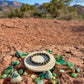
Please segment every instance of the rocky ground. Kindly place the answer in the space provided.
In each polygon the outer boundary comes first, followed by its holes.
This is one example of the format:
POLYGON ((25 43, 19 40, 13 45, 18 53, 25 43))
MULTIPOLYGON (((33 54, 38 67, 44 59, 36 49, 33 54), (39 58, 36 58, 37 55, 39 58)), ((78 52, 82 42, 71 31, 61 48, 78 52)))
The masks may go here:
MULTIPOLYGON (((77 78, 72 78, 69 70, 67 70, 65 65, 58 66, 56 67, 54 72, 57 74, 60 73, 56 70, 63 69, 65 70, 65 74, 60 77, 61 81, 61 84, 84 84, 84 21, 68 21, 60 20, 62 21, 56 20, 52 20, 36 19, 32 18, 26 19, 22 19, 14 18, 12 19, 0 19, 0 76, 3 72, 3 70, 9 66, 11 62, 12 62, 16 60, 20 60, 21 62, 19 66, 15 67, 15 69, 22 67, 24 68, 23 61, 22 59, 19 59, 14 56, 14 55, 17 49, 23 52, 31 52, 44 50, 51 49, 53 50, 53 56, 56 52, 57 53, 60 55, 64 53, 65 53, 68 55, 64 57, 64 60, 67 62, 72 62, 76 65, 74 66, 80 68, 81 71, 78 74, 77 78)), ((30 75, 34 72, 31 72, 27 70, 27 72, 30 74, 27 76, 22 76, 23 80, 22 81, 20 84, 34 84, 33 79, 30 78, 30 75)), ((10 78, 6 78, 8 79, 2 79, 0 80, 0 84, 10 84, 10 78)), ((47 84, 47 80, 44 80, 44 84, 47 84)))

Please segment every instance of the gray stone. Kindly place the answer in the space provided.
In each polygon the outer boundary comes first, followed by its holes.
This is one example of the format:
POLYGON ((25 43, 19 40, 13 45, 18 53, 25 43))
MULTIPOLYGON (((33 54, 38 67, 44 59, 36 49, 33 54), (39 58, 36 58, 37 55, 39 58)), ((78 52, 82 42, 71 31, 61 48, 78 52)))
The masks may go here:
POLYGON ((49 71, 47 71, 46 74, 46 79, 51 80, 53 77, 52 73, 49 71))
POLYGON ((17 83, 21 82, 22 78, 21 77, 18 73, 17 71, 14 71, 12 75, 12 77, 10 81, 12 83, 17 83))

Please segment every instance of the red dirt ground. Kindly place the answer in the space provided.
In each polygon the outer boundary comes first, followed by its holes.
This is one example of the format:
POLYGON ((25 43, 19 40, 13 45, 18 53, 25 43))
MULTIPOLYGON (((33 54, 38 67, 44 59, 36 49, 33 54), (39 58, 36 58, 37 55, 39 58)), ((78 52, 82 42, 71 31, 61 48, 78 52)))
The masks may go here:
MULTIPOLYGON (((14 56, 13 55, 15 54, 15 50, 19 50, 23 52, 31 52, 49 49, 53 49, 53 54, 56 53, 57 53, 60 55, 64 53, 68 54, 64 58, 66 62, 72 62, 76 65, 74 66, 80 68, 81 72, 79 73, 77 78, 72 78, 70 75, 70 71, 66 70, 66 69, 65 65, 60 66, 56 66, 59 68, 57 69, 63 69, 65 70, 65 74, 61 77, 60 76, 61 82, 61 84, 84 84, 84 21, 73 21, 55 20, 50 20, 38 19, 32 18, 24 19, 14 18, 12 19, 0 19, 0 75, 2 74, 3 70, 9 66, 11 62, 15 61, 16 60, 20 60, 22 65, 22 63, 22 60, 17 58, 14 56)), ((34 83, 30 77, 30 76, 32 72, 27 72, 30 73, 28 77, 22 76, 23 80, 20 84, 34 84, 34 83)), ((10 79, 1 79, 0 82, 0 84, 10 84, 10 79)), ((20 66, 14 68, 18 69, 16 68, 21 67, 23 66, 21 65, 19 65, 20 66)), ((46 80, 44 80, 44 84, 46 84, 46 80)), ((53 72, 56 72, 58 74, 56 70, 53 72)))

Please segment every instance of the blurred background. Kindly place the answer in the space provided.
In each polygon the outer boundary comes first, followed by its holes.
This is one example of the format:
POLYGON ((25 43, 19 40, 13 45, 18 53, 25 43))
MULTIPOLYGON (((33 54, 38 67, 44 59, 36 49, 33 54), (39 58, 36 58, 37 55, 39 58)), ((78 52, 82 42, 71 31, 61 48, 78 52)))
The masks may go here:
POLYGON ((12 17, 27 18, 31 17, 38 18, 53 19, 57 19, 72 20, 84 20, 84 0, 0 0, 0 18, 14 18, 12 17))

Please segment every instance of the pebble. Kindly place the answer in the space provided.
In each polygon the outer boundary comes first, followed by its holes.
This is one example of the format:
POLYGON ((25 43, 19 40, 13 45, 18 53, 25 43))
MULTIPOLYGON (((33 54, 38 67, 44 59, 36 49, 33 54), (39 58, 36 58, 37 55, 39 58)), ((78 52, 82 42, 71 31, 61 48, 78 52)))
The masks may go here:
POLYGON ((10 81, 12 83, 18 83, 22 81, 22 80, 21 76, 16 72, 18 71, 14 71, 12 75, 12 77, 10 81))
POLYGON ((29 74, 26 72, 24 72, 24 76, 27 76, 29 74))
POLYGON ((66 64, 66 66, 70 66, 71 65, 68 61, 66 64))
POLYGON ((55 77, 58 75, 55 73, 51 74, 55 77))
POLYGON ((65 61, 64 60, 60 60, 60 64, 65 64, 65 61))
POLYGON ((72 77, 74 78, 78 76, 77 75, 76 73, 72 73, 72 77))
POLYGON ((13 62, 10 64, 13 66, 16 64, 13 62))
POLYGON ((60 55, 59 59, 63 60, 63 57, 61 56, 60 55))
POLYGON ((38 79, 37 84, 43 84, 43 80, 39 80, 38 79))
POLYGON ((75 72, 79 73, 80 71, 80 69, 79 68, 75 68, 75 72))
POLYGON ((19 59, 18 61, 13 62, 15 63, 15 65, 19 65, 20 63, 19 59))
POLYGON ((66 72, 62 69, 60 69, 60 72, 62 73, 66 72))
POLYGON ((45 76, 41 76, 41 79, 45 79, 45 76))
POLYGON ((37 77, 35 80, 35 82, 36 84, 39 79, 40 81, 40 77, 37 77))
POLYGON ((51 79, 50 84, 57 84, 57 81, 56 80, 52 80, 51 79))
POLYGON ((54 71, 54 67, 51 69, 50 70, 51 72, 54 71))
POLYGON ((53 79, 57 79, 54 77, 53 75, 53 79))
POLYGON ((23 69, 19 69, 17 70, 20 75, 21 75, 25 72, 24 71, 23 69))
POLYGON ((49 81, 49 84, 60 84, 60 80, 58 79, 53 79, 49 81))
POLYGON ((7 77, 7 74, 4 74, 0 77, 3 79, 7 77))
POLYGON ((0 79, 2 79, 2 76, 0 74, 0 79))
POLYGON ((74 67, 72 66, 67 66, 68 69, 73 70, 74 67))
POLYGON ((32 73, 31 78, 34 78, 36 76, 33 74, 32 73))
POLYGON ((46 79, 51 80, 53 77, 52 73, 49 71, 47 71, 46 74, 46 79))
POLYGON ((68 55, 64 53, 63 56, 67 56, 68 55))
POLYGON ((10 70, 8 69, 13 69, 13 66, 10 66, 6 69, 10 70))
POLYGON ((10 72, 10 70, 5 70, 4 72, 5 74, 9 74, 10 72))
POLYGON ((8 74, 8 77, 12 77, 12 75, 10 74, 8 74))
POLYGON ((52 53, 54 51, 50 50, 47 50, 48 53, 52 53))
POLYGON ((60 65, 60 64, 61 63, 56 61, 55 64, 60 65))

